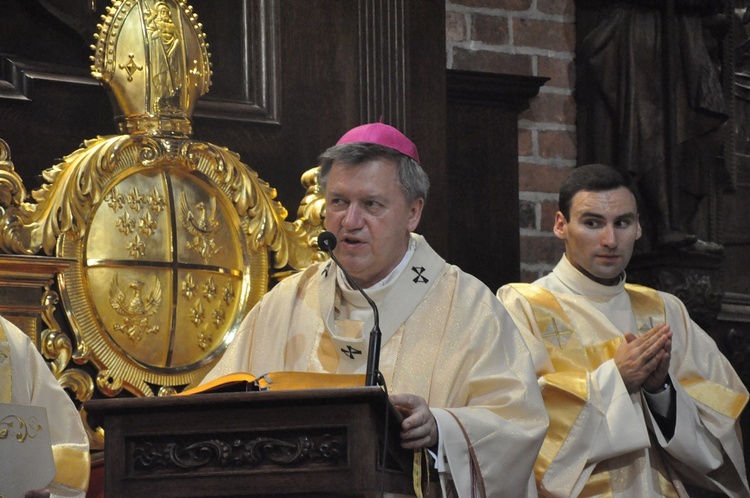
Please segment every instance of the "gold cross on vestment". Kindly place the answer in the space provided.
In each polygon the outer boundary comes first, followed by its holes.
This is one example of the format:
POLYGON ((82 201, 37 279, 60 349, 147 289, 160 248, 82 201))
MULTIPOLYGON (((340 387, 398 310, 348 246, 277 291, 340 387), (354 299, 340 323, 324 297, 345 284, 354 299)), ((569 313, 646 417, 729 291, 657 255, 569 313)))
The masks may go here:
POLYGON ((568 341, 573 332, 565 327, 565 325, 563 322, 563 330, 559 330, 556 319, 552 318, 549 324, 544 332, 542 332, 542 336, 546 341, 555 343, 549 339, 554 337, 557 341, 557 347, 563 348, 568 341))
POLYGON ((640 334, 641 333, 645 333, 652 329, 654 326, 653 317, 649 316, 647 321, 643 322, 639 329, 640 334))

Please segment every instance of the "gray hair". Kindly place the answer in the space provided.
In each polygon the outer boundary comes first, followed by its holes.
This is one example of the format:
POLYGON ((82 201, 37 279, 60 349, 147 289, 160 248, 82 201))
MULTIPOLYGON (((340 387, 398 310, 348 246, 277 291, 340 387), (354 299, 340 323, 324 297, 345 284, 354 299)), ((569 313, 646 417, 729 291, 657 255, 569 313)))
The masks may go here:
POLYGON ((369 161, 383 158, 393 160, 398 166, 398 181, 409 203, 421 198, 426 200, 429 189, 429 178, 419 163, 413 159, 391 148, 367 142, 353 142, 331 147, 319 156, 320 172, 319 177, 321 188, 325 191, 330 170, 335 161, 347 166, 356 166, 369 161))

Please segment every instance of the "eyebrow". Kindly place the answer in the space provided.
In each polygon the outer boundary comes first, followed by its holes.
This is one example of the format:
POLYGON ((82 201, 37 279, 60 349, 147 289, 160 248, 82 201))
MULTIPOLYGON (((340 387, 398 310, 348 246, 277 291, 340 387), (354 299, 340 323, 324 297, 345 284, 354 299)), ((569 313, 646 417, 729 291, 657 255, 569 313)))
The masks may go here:
POLYGON ((371 194, 360 196, 354 195, 350 192, 348 193, 332 189, 327 189, 326 194, 328 196, 348 199, 352 199, 353 197, 357 197, 361 200, 368 201, 376 201, 381 203, 385 203, 389 197, 381 193, 371 194))
MULTIPOLYGON (((579 215, 581 218, 586 217, 591 217, 599 219, 605 219, 605 216, 600 213, 596 212, 589 211, 585 211, 579 215)), ((635 212, 629 212, 615 217, 615 220, 630 219, 636 219, 637 215, 635 212)))

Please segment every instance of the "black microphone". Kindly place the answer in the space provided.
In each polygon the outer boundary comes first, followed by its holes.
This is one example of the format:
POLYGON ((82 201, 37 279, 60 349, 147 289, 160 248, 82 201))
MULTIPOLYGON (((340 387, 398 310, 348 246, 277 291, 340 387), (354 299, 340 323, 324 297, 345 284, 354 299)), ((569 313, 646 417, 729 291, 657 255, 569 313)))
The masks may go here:
POLYGON ((366 386, 374 386, 378 385, 379 371, 379 364, 381 337, 381 332, 379 326, 379 315, 377 306, 374 302, 354 280, 347 271, 341 264, 333 253, 337 243, 335 235, 328 231, 324 231, 318 237, 318 246, 327 252, 333 260, 343 272, 348 282, 362 294, 373 310, 374 316, 374 324, 370 336, 366 370, 366 386))

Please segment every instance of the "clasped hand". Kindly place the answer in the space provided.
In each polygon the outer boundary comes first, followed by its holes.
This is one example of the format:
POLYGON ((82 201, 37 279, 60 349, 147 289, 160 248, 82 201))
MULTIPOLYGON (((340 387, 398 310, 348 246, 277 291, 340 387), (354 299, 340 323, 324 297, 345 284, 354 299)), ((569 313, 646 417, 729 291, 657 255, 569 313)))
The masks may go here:
POLYGON ((625 341, 619 347, 615 354, 614 361, 629 393, 635 393, 642 388, 650 392, 659 392, 666 383, 671 355, 672 334, 668 324, 661 324, 641 335, 637 336, 629 332, 625 334, 625 341))
POLYGON ((392 394, 389 398, 396 408, 403 414, 404 418, 401 425, 401 447, 408 449, 416 449, 424 447, 430 448, 438 443, 438 436, 437 423, 424 398, 410 394, 392 394))

